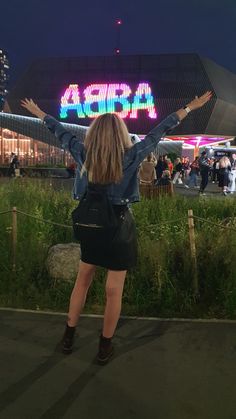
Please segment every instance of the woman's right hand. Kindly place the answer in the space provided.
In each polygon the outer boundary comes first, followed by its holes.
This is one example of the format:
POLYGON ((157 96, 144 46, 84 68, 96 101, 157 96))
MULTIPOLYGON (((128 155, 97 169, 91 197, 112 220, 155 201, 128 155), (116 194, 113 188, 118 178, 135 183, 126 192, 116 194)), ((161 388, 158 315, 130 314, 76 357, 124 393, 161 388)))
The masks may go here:
POLYGON ((21 106, 25 108, 32 114, 43 120, 46 115, 46 113, 44 113, 32 99, 27 99, 26 97, 25 99, 21 101, 21 106))

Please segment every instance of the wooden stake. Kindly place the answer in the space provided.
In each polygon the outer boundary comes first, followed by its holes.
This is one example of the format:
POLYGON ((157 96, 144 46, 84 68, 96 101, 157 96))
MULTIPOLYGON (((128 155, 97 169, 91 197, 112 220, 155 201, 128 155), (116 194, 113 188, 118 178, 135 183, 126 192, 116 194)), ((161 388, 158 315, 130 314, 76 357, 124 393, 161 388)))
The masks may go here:
POLYGON ((17 244, 17 208, 15 207, 13 207, 12 212, 12 255, 13 271, 17 270, 16 269, 16 262, 17 244))
POLYGON ((189 233, 190 245, 191 257, 193 265, 193 281, 192 283, 195 296, 199 295, 199 288, 197 270, 197 258, 196 253, 195 234, 194 225, 193 210, 191 209, 189 210, 188 211, 188 219, 189 233))

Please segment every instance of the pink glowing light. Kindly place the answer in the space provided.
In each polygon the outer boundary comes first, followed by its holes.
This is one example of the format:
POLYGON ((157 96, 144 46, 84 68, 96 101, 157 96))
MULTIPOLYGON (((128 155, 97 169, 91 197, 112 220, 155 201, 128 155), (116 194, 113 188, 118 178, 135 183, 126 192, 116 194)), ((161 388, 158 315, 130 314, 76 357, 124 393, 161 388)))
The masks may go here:
POLYGON ((216 137, 204 135, 198 135, 196 136, 176 136, 166 137, 165 140, 178 141, 182 141, 184 142, 183 146, 195 148, 196 147, 198 148, 207 146, 214 145, 228 141, 228 137, 216 137))

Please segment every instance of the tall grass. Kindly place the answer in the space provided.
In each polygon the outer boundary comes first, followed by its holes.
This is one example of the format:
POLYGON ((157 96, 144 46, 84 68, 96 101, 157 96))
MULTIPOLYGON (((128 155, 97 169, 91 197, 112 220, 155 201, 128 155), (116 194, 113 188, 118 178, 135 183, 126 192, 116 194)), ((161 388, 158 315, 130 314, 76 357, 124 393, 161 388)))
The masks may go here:
MULTIPOLYGON (((199 200, 178 196, 164 197, 152 201, 144 200, 132 206, 138 230, 139 258, 137 268, 128 274, 124 292, 123 305, 123 313, 133 315, 208 317, 236 318, 236 260, 235 256, 236 244, 236 201, 232 199, 220 199, 199 200), (195 300, 192 291, 192 268, 188 233, 187 212, 189 208, 193 209, 194 215, 216 223, 223 223, 224 229, 205 222, 195 221, 198 275, 200 287, 200 300, 195 300)), ((45 268, 45 262, 49 248, 54 244, 74 241, 71 230, 39 222, 31 218, 18 214, 17 272, 12 272, 11 237, 11 214, 0 215, 0 305, 9 306, 67 311, 69 299, 73 284, 62 281, 54 282, 49 276, 45 268)), ((14 206, 23 211, 38 217, 64 224, 71 224, 70 213, 76 205, 71 198, 70 193, 64 190, 54 191, 52 187, 43 185, 39 181, 27 182, 23 179, 14 179, 0 187, 0 212, 10 209, 14 206)), ((103 312, 105 271, 99 268, 89 294, 87 310, 99 313, 103 312)))

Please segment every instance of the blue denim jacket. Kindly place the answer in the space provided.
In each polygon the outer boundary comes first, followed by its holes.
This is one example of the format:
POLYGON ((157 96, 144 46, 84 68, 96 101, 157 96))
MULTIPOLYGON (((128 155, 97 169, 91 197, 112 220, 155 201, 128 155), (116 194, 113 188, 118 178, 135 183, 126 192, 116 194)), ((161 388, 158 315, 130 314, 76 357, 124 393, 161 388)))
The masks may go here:
MULTIPOLYGON (((124 205, 139 201, 138 169, 140 164, 148 154, 154 150, 161 139, 168 132, 180 123, 179 119, 176 113, 173 113, 166 118, 162 122, 149 132, 147 136, 141 141, 136 143, 129 149, 125 151, 123 163, 123 178, 119 184, 112 183, 107 186, 107 194, 110 201, 115 205, 124 205)), ((47 127, 58 139, 61 143, 62 148, 70 152, 77 163, 77 168, 75 181, 73 191, 73 195, 74 199, 80 199, 86 190, 88 182, 86 173, 85 171, 81 177, 81 169, 86 157, 86 151, 83 142, 70 132, 65 129, 61 123, 48 114, 44 119, 44 122, 47 127)))

